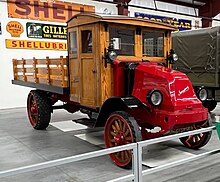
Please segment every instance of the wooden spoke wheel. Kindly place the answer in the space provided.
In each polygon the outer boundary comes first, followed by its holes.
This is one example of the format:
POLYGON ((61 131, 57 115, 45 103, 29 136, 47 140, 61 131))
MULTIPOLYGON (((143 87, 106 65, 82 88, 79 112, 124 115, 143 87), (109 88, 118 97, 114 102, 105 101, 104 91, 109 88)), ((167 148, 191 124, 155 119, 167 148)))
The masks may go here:
MULTIPOLYGON (((211 137, 212 131, 209 132, 201 133, 200 134, 192 135, 186 137, 180 138, 180 141, 188 148, 194 149, 198 149, 206 145, 210 139, 211 137)), ((194 122, 193 127, 196 131, 196 129, 199 129, 211 126, 212 124, 211 116, 209 114, 208 119, 208 120, 197 123, 195 123, 194 122)))
POLYGON ((38 90, 31 90, 29 94, 27 100, 27 111, 29 120, 33 128, 37 129, 38 130, 42 130, 47 128, 49 124, 51 116, 51 106, 46 94, 45 93, 38 90))
MULTIPOLYGON (((123 111, 119 111, 111 114, 107 120, 104 131, 105 142, 106 148, 108 148, 127 144, 139 141, 141 141, 142 137, 141 138, 141 133, 136 122, 134 118, 133 118, 127 113, 123 111)), ((111 154, 110 153, 110 157, 115 164, 121 167, 126 168, 131 168, 132 162, 132 150, 125 150, 123 151, 118 152, 111 154)))

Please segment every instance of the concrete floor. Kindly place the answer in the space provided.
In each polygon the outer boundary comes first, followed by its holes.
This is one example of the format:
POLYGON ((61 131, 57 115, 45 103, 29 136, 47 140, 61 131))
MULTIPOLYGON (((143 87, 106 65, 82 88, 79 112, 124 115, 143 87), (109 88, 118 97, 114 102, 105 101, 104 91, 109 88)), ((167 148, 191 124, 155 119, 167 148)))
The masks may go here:
MULTIPOLYGON (((71 121, 81 118, 87 117, 81 114, 71 114, 63 110, 56 110, 52 116, 51 123, 47 130, 42 131, 34 130, 30 125, 27 117, 25 108, 18 108, 14 109, 0 110, 0 171, 34 164, 93 151, 99 150, 104 148, 103 135, 103 128, 91 129, 71 121)), ((124 170, 114 165, 111 161, 108 156, 104 156, 83 161, 35 171, 12 176, 8 177, 0 178, 0 182, 56 182, 101 182, 116 178, 127 174, 131 174, 131 170, 124 170)), ((207 158, 172 168, 150 175, 143 177, 144 181, 157 182, 187 182, 196 181, 201 182, 210 181, 214 182, 220 181, 220 175, 219 171, 220 165, 220 155, 216 154, 207 158)), ((186 149, 178 140, 165 142, 160 144, 153 145, 144 150, 144 166, 154 167, 163 164, 188 157, 211 150, 220 148, 219 138, 214 130, 211 140, 206 146, 199 150, 194 150, 186 149)), ((220 115, 220 104, 213 112, 218 120, 220 115)))

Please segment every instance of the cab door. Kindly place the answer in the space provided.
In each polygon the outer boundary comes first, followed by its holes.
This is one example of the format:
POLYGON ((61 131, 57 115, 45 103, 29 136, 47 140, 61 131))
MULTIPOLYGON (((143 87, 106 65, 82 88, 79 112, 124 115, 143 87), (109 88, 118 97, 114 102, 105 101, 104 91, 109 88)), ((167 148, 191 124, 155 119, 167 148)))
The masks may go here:
POLYGON ((97 44, 98 37, 97 36, 97 30, 95 29, 95 25, 86 25, 88 26, 83 26, 79 28, 79 36, 81 40, 80 43, 80 66, 81 86, 80 91, 81 89, 80 97, 80 101, 81 105, 90 106, 97 106, 97 86, 98 78, 99 76, 97 75, 98 71, 97 65, 98 59, 96 59, 96 58, 97 44))
POLYGON ((93 107, 97 105, 97 71, 98 73, 95 55, 96 53, 96 41, 97 39, 95 29, 95 25, 85 25, 81 27, 78 27, 78 55, 76 59, 72 58, 72 61, 70 57, 70 61, 71 67, 70 73, 72 73, 72 75, 70 74, 72 79, 70 83, 71 85, 71 100, 78 102, 82 105, 89 106, 93 107), (76 62, 73 61, 75 60, 76 62))
POLYGON ((79 52, 78 29, 76 28, 71 28, 69 31, 68 41, 69 51, 68 49, 69 65, 69 69, 70 87, 70 100, 76 102, 80 102, 80 65, 79 56, 79 52))

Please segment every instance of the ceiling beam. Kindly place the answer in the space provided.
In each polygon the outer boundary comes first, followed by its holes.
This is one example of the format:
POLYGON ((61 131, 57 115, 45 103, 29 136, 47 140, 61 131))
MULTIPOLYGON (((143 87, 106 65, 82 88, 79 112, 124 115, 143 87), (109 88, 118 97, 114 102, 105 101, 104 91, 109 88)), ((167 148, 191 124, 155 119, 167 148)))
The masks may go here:
POLYGON ((203 6, 199 7, 199 11, 202 17, 202 15, 205 15, 209 17, 214 17, 220 13, 220 1, 218 0, 210 0, 203 6))
POLYGON ((220 13, 220 1, 218 0, 208 0, 206 4, 203 6, 199 7, 199 16, 204 17, 203 19, 202 17, 202 27, 211 27, 212 25, 212 18, 213 18, 220 13))
POLYGON ((128 3, 132 0, 113 0, 114 3, 117 3, 118 13, 119 15, 123 15, 128 16, 129 12, 128 14, 128 3))

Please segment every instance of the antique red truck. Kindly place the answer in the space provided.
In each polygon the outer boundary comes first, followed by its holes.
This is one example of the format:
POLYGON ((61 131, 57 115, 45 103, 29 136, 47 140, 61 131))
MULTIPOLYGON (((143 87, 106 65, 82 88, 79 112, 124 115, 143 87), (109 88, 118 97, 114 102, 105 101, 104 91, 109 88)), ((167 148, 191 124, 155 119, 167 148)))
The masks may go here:
MULTIPOLYGON (((13 84, 37 88, 29 93, 27 100, 27 109, 29 120, 34 129, 46 129, 49 124, 53 110, 58 107, 53 105, 58 101, 62 101, 63 105, 59 107, 73 113, 79 110, 88 115, 94 123, 94 127, 104 127, 104 139, 106 148, 127 144, 174 133, 178 133, 210 126, 211 122, 207 109, 203 107, 201 100, 207 99, 207 92, 205 88, 201 87, 197 96, 195 93, 191 83, 187 76, 183 73, 170 69, 171 65, 179 58, 171 48, 171 31, 176 29, 169 25, 153 21, 123 16, 88 14, 85 13, 74 16, 67 22, 68 26, 68 57, 64 58, 52 59, 48 58, 44 59, 31 59, 13 60, 14 70, 14 77, 13 84)), ((211 132, 207 132, 182 138, 179 139, 186 147, 197 149, 205 145, 209 140, 211 136, 211 132)), ((131 166, 132 155, 132 151, 122 151, 109 155, 116 165, 126 168, 131 166)))

